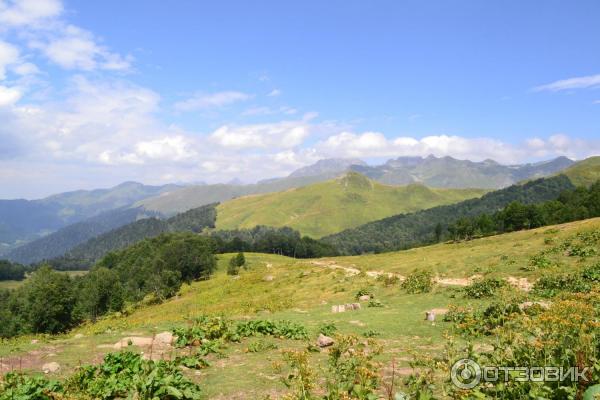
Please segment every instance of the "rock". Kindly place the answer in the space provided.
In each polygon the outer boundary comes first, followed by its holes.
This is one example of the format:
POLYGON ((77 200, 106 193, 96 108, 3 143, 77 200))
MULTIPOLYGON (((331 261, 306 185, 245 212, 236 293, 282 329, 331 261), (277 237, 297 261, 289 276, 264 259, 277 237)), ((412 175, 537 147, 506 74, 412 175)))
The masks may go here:
POLYGON ((333 305, 332 308, 332 312, 334 313, 345 312, 346 310, 345 305, 333 305))
POLYGON ((173 334, 170 332, 166 331, 160 333, 155 336, 155 343, 163 345, 171 345, 173 342, 173 338, 174 340, 173 334))
POLYGON ((80 333, 78 335, 77 333, 74 337, 74 339, 80 339, 84 337, 84 335, 80 333))
POLYGON ((545 310, 549 309, 550 306, 548 302, 540 301, 529 301, 519 304, 519 308, 522 312, 529 308, 535 305, 537 305, 541 308, 545 310))
POLYGON ((128 347, 130 344, 138 347, 151 346, 153 343, 153 339, 150 337, 125 337, 118 342, 113 345, 113 348, 117 350, 128 347))
POLYGON ((271 275, 268 275, 264 277, 263 280, 267 282, 275 280, 273 279, 275 278, 271 275))
POLYGON ((427 311, 426 313, 425 320, 432 322, 436 321, 435 320, 435 312, 431 311, 427 311))
POLYGON ((43 364, 42 369, 43 372, 47 374, 50 373, 55 373, 59 371, 60 369, 60 365, 56 362, 51 362, 49 363, 43 364))
POLYGON ((371 298, 371 296, 369 295, 362 295, 359 297, 359 301, 369 301, 371 298))
POLYGON ((352 306, 353 310, 360 310, 361 308, 361 304, 359 303, 352 303, 352 306))
POLYGON ((317 345, 322 348, 330 346, 334 344, 334 340, 330 337, 326 336, 322 334, 319 334, 319 336, 317 340, 317 345))

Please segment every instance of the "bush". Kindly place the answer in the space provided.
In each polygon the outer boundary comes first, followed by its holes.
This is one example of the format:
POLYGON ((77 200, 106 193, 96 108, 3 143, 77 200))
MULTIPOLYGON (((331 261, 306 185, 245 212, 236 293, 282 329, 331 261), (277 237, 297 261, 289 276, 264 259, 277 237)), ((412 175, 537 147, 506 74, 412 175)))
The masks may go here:
POLYGON ((482 280, 477 281, 468 286, 463 289, 465 297, 476 299, 491 297, 495 295, 498 289, 506 286, 506 281, 496 278, 487 278, 482 280))
POLYGON ((326 336, 331 336, 337 331, 337 327, 334 323, 330 322, 331 323, 325 323, 321 324, 318 330, 319 332, 320 333, 326 336))
POLYGON ((361 288, 355 295, 355 299, 358 300, 361 296, 365 296, 366 295, 370 297, 371 298, 375 297, 374 296, 372 292, 373 291, 367 290, 369 289, 361 288))
POLYGON ((556 296, 560 292, 562 291, 574 293, 588 293, 591 289, 591 284, 584 279, 581 274, 559 274, 561 275, 543 276, 533 285, 533 292, 538 295, 547 298, 556 296))
POLYGON ((402 284, 402 288, 406 290, 407 293, 412 294, 427 293, 431 291, 433 287, 433 278, 431 272, 418 270, 409 275, 406 279, 402 284))

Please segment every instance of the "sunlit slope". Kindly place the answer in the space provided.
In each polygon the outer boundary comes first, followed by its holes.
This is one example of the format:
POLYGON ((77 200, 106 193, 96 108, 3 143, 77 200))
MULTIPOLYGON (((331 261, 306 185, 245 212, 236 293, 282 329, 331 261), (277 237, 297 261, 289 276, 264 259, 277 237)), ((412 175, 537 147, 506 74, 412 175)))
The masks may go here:
POLYGON ((225 202, 217 207, 217 229, 251 228, 258 225, 279 226, 288 226, 298 230, 303 234, 317 238, 399 213, 408 213, 440 205, 449 204, 483 195, 486 191, 481 189, 433 189, 422 185, 392 186, 384 185, 371 180, 357 173, 349 173, 342 177, 328 181, 286 191, 261 195, 247 196, 225 202))
POLYGON ((563 171, 561 173, 566 175, 577 186, 583 185, 584 186, 588 186, 600 180, 600 156, 594 156, 596 157, 591 157, 576 163, 563 171))

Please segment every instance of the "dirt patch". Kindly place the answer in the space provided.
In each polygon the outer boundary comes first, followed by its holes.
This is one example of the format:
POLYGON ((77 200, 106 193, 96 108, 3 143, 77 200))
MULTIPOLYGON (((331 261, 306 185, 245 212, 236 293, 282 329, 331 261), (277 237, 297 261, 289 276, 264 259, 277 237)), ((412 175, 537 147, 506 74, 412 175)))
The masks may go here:
POLYGON ((529 282, 527 278, 518 278, 510 276, 505 280, 511 285, 517 288, 526 292, 529 292, 532 288, 533 287, 533 283, 529 282))
POLYGON ((467 278, 444 278, 438 277, 434 278, 434 282, 440 285, 449 286, 467 286, 471 284, 476 280, 481 278, 481 275, 474 275, 467 278))

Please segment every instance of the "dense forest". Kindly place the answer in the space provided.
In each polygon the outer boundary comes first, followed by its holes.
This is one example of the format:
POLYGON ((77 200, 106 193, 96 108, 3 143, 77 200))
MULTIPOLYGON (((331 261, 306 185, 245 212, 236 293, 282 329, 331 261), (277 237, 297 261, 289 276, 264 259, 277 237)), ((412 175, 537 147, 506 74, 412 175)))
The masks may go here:
POLYGON ((27 271, 28 273, 28 268, 22 265, 18 264, 12 263, 6 260, 0 260, 0 281, 13 280, 19 281, 24 279, 27 271))
POLYGON ((229 230, 222 230, 216 231, 211 234, 217 245, 218 252, 222 253, 229 252, 257 252, 277 254, 298 258, 312 258, 338 255, 337 250, 329 244, 311 238, 306 236, 301 236, 299 232, 289 227, 276 228, 263 226, 258 226, 251 229, 229 230))
POLYGON ((511 203, 503 209, 494 213, 481 214, 475 217, 462 217, 454 223, 448 226, 448 235, 451 240, 467 240, 479 236, 484 236, 519 230, 535 228, 548 225, 558 224, 600 216, 600 180, 588 188, 580 187, 574 190, 563 191, 556 200, 552 200, 537 204, 527 204, 517 201, 511 203))
POLYGON ((211 238, 189 233, 171 233, 144 240, 124 250, 107 254, 89 273, 81 277, 71 278, 67 274, 55 271, 48 266, 39 267, 17 290, 0 290, 0 337, 10 337, 21 334, 32 333, 56 333, 64 331, 86 320, 92 320, 111 311, 121 311, 128 305, 133 305, 142 300, 151 301, 161 301, 174 295, 184 282, 209 278, 216 266, 215 245, 211 238))
POLYGON ((514 185, 504 189, 488 193, 480 198, 468 200, 451 205, 437 207, 410 214, 402 214, 373 222, 323 238, 322 241, 334 247, 342 254, 353 255, 374 252, 381 252, 399 250, 435 242, 437 225, 443 232, 462 217, 472 217, 488 213, 493 213, 505 207, 512 202, 518 201, 524 204, 533 204, 557 199, 564 190, 574 190, 574 186, 566 176, 560 175, 555 177, 531 181, 521 185, 514 185))
POLYGON ((216 217, 216 203, 214 203, 184 212, 165 220, 154 218, 145 218, 123 226, 91 239, 74 248, 60 257, 47 261, 54 269, 63 270, 82 270, 87 269, 110 251, 119 250, 148 238, 156 237, 164 233, 173 232, 192 232, 197 233, 206 228, 214 228, 216 217))

